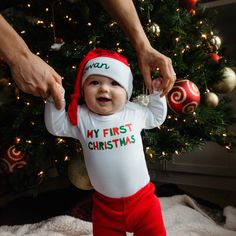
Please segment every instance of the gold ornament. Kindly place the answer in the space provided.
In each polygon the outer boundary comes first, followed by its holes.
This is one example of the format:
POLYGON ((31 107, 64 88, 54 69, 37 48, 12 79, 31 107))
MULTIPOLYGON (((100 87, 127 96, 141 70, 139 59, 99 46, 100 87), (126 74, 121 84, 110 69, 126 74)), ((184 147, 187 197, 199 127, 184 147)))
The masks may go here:
POLYGON ((68 166, 68 177, 72 184, 76 186, 78 188, 84 190, 89 190, 93 189, 93 187, 88 176, 87 171, 85 164, 84 159, 82 152, 78 152, 78 155, 74 157, 69 161, 68 166))
POLYGON ((160 28, 158 24, 154 23, 150 23, 149 25, 148 23, 147 31, 151 33, 155 36, 159 37, 160 35, 160 28))
POLYGON ((4 78, 0 78, 0 87, 4 87, 8 86, 9 82, 9 80, 8 79, 3 77, 4 78))
POLYGON ((205 104, 209 107, 214 108, 218 105, 219 101, 219 98, 218 97, 215 93, 208 91, 204 94, 204 98, 205 104))
POLYGON ((223 79, 217 83, 212 85, 212 89, 216 92, 221 93, 228 93, 232 91, 236 86, 236 75, 234 71, 230 68, 229 67, 225 67, 223 70, 223 79))
POLYGON ((211 44, 215 47, 216 51, 217 49, 218 51, 221 46, 221 40, 219 36, 212 36, 211 41, 210 39, 211 44))
POLYGON ((146 147, 145 154, 146 152, 146 154, 149 158, 153 158, 154 154, 155 156, 155 151, 150 147, 146 147))

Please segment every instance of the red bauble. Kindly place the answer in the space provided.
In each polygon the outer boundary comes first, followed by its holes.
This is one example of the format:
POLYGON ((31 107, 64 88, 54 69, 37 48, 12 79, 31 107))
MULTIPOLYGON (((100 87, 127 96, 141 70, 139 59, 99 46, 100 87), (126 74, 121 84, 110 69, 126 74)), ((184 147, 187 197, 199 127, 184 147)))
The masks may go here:
POLYGON ((13 145, 8 148, 0 159, 0 166, 4 173, 12 173, 17 169, 23 168, 27 165, 26 156, 24 153, 18 150, 17 150, 15 145, 13 145))
POLYGON ((200 101, 200 93, 198 88, 194 83, 189 80, 185 79, 187 80, 182 80, 176 81, 173 87, 167 96, 167 102, 170 109, 176 113, 181 114, 189 114, 193 113, 196 109, 200 101))
POLYGON ((210 55, 209 53, 209 57, 215 62, 218 63, 221 58, 221 56, 220 56, 216 53, 211 53, 210 55))
POLYGON ((196 8, 197 0, 179 0, 179 3, 181 7, 187 9, 189 12, 195 9, 196 8))

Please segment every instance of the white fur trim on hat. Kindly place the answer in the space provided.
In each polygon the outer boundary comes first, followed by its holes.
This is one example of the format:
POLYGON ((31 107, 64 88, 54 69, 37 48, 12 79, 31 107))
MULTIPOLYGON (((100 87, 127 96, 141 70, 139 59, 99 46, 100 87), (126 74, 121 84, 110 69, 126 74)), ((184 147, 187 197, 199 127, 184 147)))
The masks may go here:
POLYGON ((108 77, 114 80, 122 86, 126 91, 128 95, 129 100, 132 94, 133 84, 133 78, 131 70, 129 66, 120 61, 113 58, 107 57, 98 57, 88 61, 85 67, 82 78, 82 87, 84 82, 90 75, 100 75, 108 77))

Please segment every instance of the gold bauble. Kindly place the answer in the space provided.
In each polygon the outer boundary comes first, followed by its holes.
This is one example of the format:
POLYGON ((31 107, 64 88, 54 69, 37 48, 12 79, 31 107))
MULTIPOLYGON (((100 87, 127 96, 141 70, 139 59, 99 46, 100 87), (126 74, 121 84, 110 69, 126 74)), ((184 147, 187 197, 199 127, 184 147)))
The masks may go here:
POLYGON ((78 188, 84 190, 89 190, 93 189, 93 186, 92 186, 89 178, 88 175, 84 160, 83 156, 81 152, 79 152, 77 156, 74 157, 69 161, 68 166, 68 177, 72 184, 78 188))
POLYGON ((155 151, 150 147, 146 147, 145 153, 149 158, 153 158, 155 155, 155 151))
POLYGON ((213 46, 215 46, 216 50, 220 50, 219 49, 221 46, 221 40, 219 36, 214 36, 216 35, 212 36, 211 40, 210 41, 213 46))
POLYGON ((8 86, 9 82, 9 80, 8 79, 3 77, 4 78, 0 78, 0 87, 4 87, 8 86))
POLYGON ((158 24, 154 23, 149 23, 147 28, 148 32, 152 33, 153 35, 159 37, 160 35, 160 28, 158 24))
POLYGON ((215 93, 211 92, 206 92, 204 95, 204 100, 205 104, 209 107, 214 108, 218 105, 219 101, 219 99, 217 95, 215 93))
POLYGON ((228 93, 232 91, 236 86, 236 75, 234 71, 230 68, 229 67, 225 67, 223 70, 223 79, 217 83, 212 85, 212 88, 215 92, 220 93, 228 93))

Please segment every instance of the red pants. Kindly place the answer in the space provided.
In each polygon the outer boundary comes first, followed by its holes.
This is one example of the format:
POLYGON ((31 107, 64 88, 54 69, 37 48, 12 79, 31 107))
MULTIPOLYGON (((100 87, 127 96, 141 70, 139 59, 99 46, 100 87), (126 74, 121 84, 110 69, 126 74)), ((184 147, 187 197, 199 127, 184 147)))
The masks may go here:
POLYGON ((149 183, 135 194, 128 197, 116 198, 110 198, 103 195, 97 192, 94 193, 93 200, 93 209, 92 213, 93 229, 93 236, 125 236, 127 232, 133 232, 135 236, 166 236, 166 233, 163 221, 160 204, 158 199, 154 193, 155 188, 153 184, 149 183))

